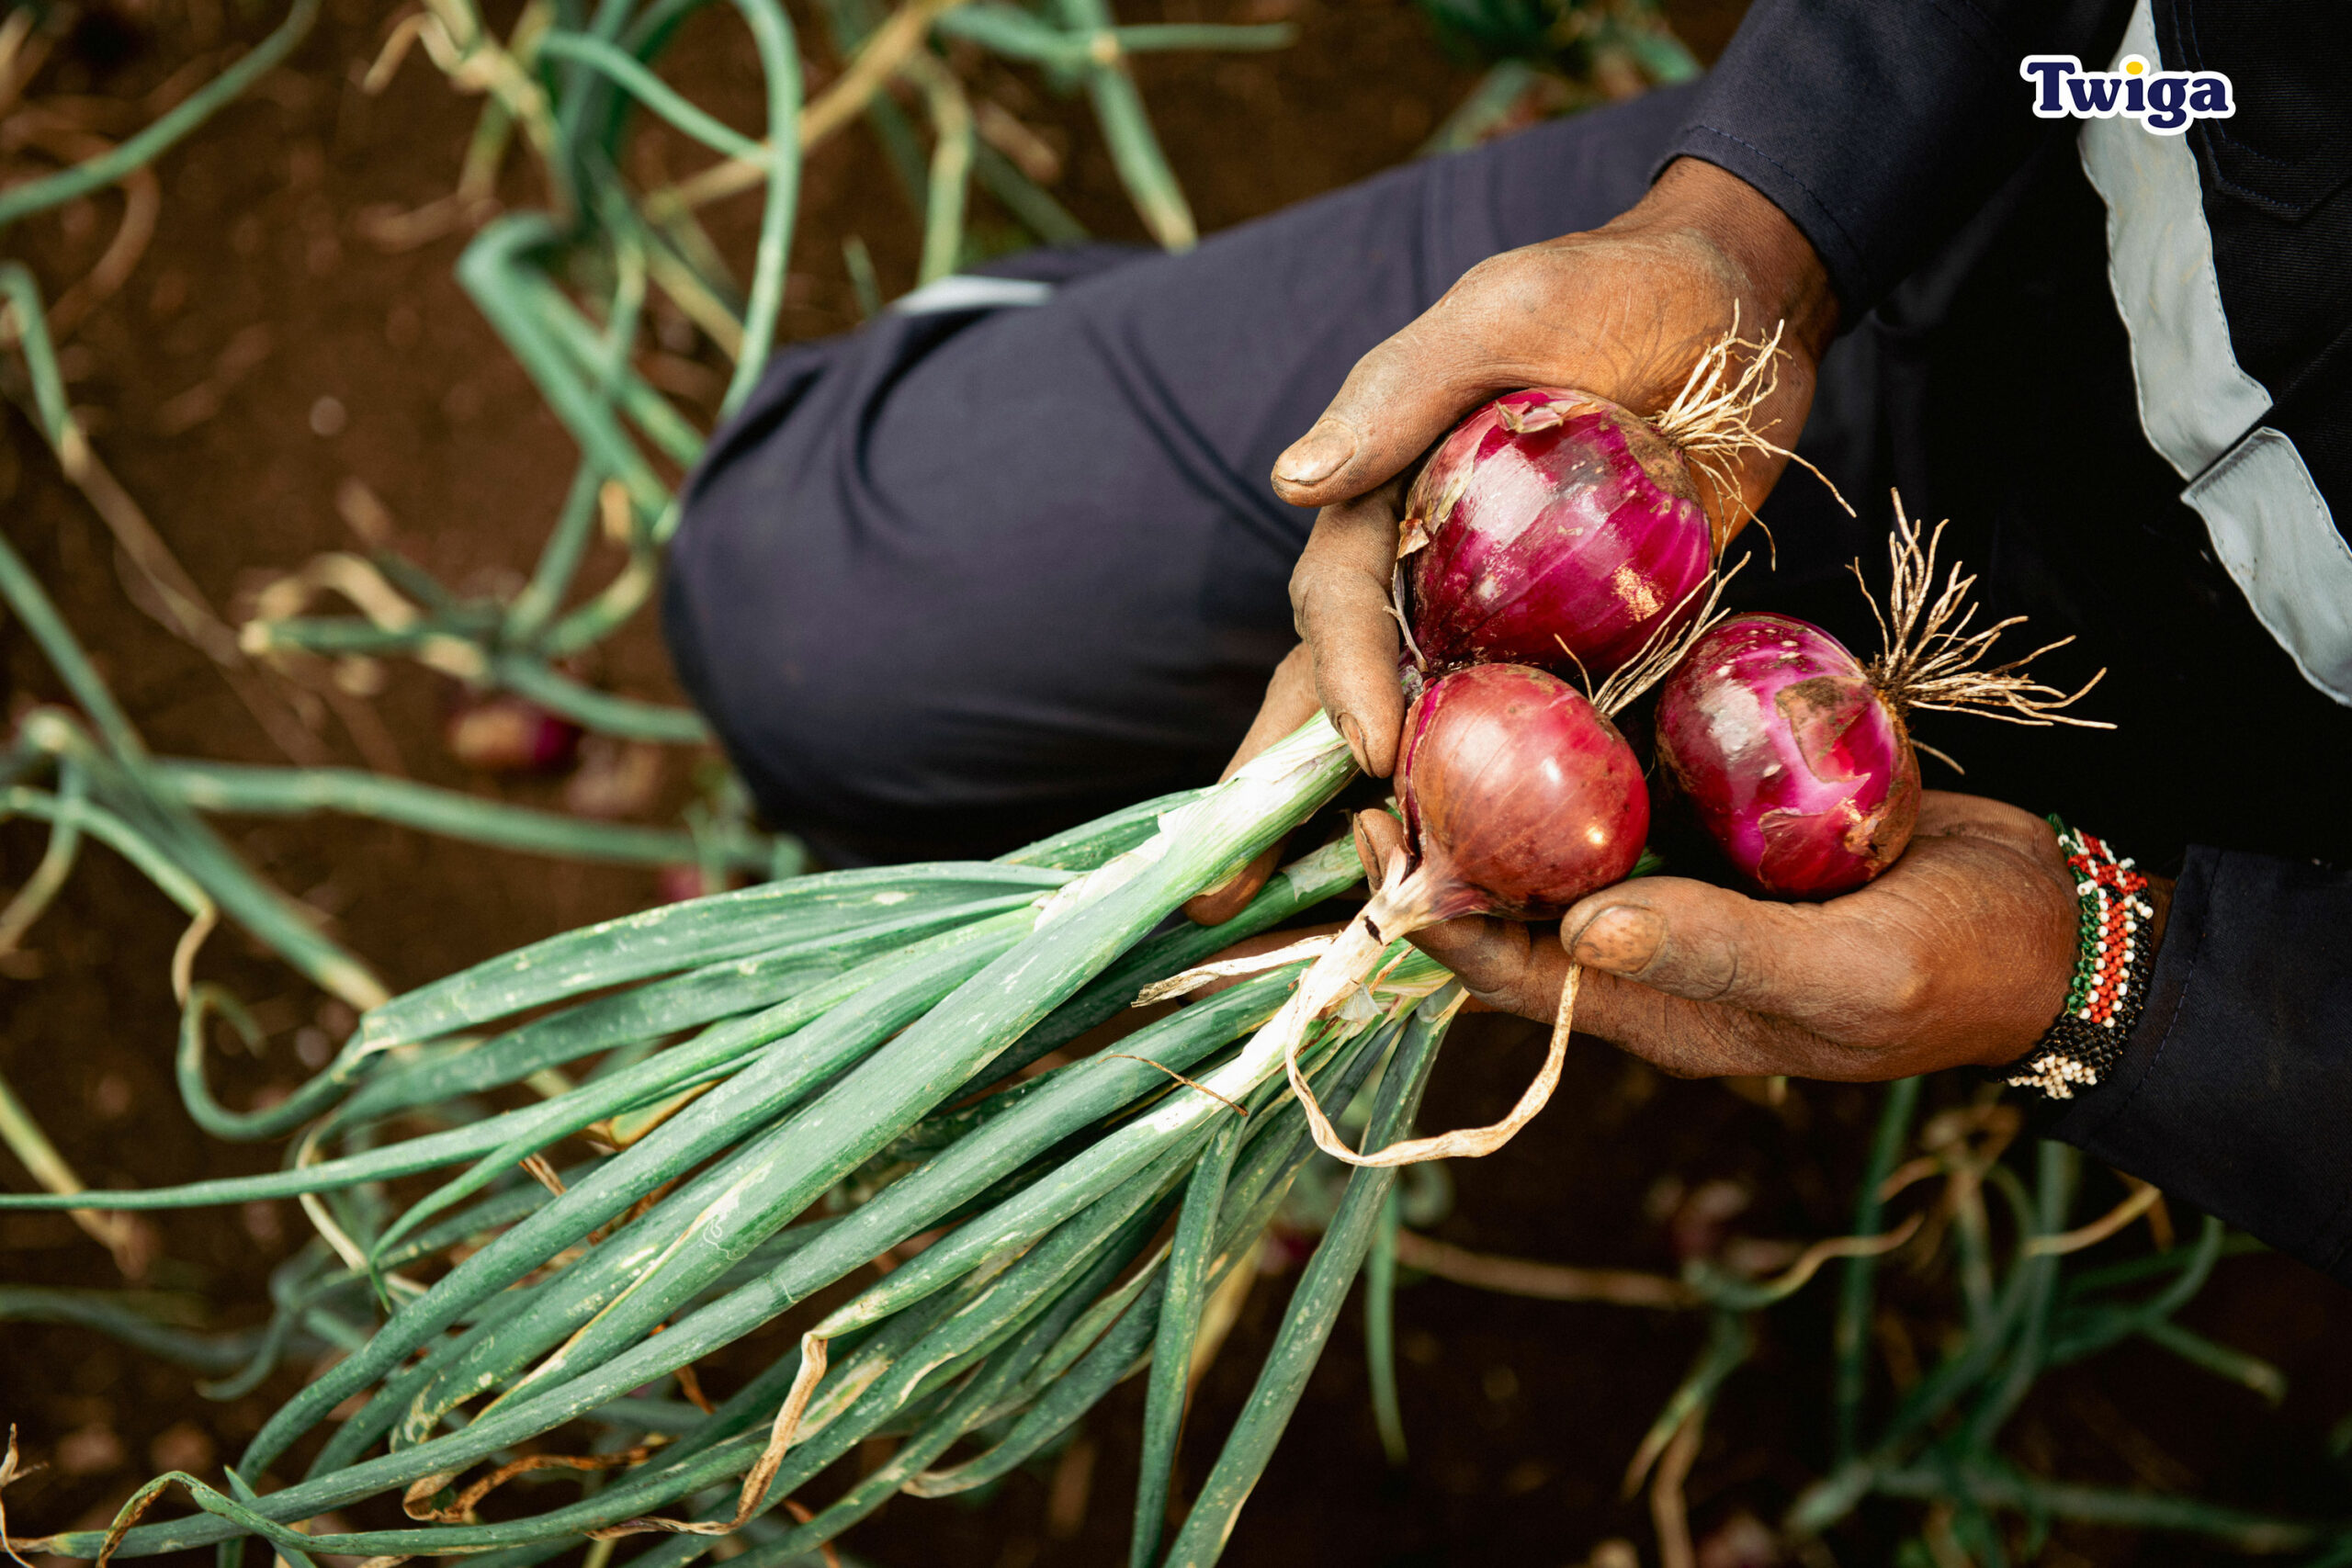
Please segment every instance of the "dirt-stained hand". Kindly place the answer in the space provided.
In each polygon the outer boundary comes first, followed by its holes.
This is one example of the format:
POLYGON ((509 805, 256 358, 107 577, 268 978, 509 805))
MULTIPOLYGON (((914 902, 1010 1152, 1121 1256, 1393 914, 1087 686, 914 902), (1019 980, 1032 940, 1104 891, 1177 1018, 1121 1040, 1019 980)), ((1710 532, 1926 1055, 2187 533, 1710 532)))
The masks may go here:
MULTIPOLYGON (((1836 329, 1837 306, 1817 255, 1782 212, 1746 183, 1712 165, 1686 158, 1671 164, 1640 204, 1605 227, 1502 254, 1476 266, 1425 313, 1363 357, 1320 419, 1278 459, 1272 482, 1284 501, 1322 508, 1290 582, 1295 622, 1304 643, 1275 674, 1263 709, 1232 765, 1293 730, 1319 705, 1346 737, 1362 768, 1377 778, 1392 773, 1405 707, 1397 678, 1399 635, 1389 607, 1397 531, 1408 468, 1468 411, 1497 393, 1532 385, 1571 385, 1650 413, 1669 403, 1702 352, 1739 321, 1743 335, 1785 323, 1777 391, 1759 412, 1758 426, 1792 442, 1810 406, 1816 361, 1836 329)), ((1191 907, 1195 919, 1237 909, 1261 884, 1274 861, 1262 861, 1191 907)), ((1758 451, 1735 464, 1745 505, 1760 503, 1787 460, 1758 451)), ((1718 532, 1727 537, 1736 520, 1716 508, 1718 532)))
MULTIPOLYGON (((1715 166, 1686 159, 1674 164, 1638 206, 1606 226, 1498 255, 1473 268, 1425 313, 1363 357, 1317 423, 1276 461, 1272 482, 1284 501, 1323 507, 1290 585, 1298 632, 1313 650, 1317 694, 1370 773, 1385 777, 1393 767, 1402 706, 1395 677, 1397 635, 1387 607, 1402 498, 1396 480, 1467 412, 1492 395, 1533 384, 1575 386, 1648 414, 1670 402, 1703 351, 1738 322, 1744 335, 1784 327, 1775 394, 1759 409, 1758 426, 1792 443, 1810 405, 1818 357, 1835 329, 1836 303, 1816 254, 1785 215, 1751 187, 1715 166)), ((1710 497, 1721 537, 1770 491, 1788 459, 1755 450, 1736 464, 1742 504, 1710 497)))
MULTIPOLYGON (((1474 998, 1497 1009, 1550 1021, 1571 959, 1585 966, 1575 1028, 1611 1042, 1676 1076, 1781 1075, 1852 1081, 1880 1080, 1965 1065, 1998 1066, 2024 1055, 2048 1028, 2064 1000, 2076 953, 2077 907, 2073 878, 2046 821, 1991 799, 1927 791, 1915 839, 1896 865, 1860 890, 1818 904, 1770 903, 1684 877, 1646 877, 1591 895, 1566 913, 1556 941, 1547 930, 1475 917, 1428 928, 1411 939, 1460 975, 1474 998)), ((1383 812, 1358 817, 1359 847, 1383 854, 1401 839, 1401 828, 1383 812)), ((2170 886, 2151 883, 2160 940, 2170 886)))

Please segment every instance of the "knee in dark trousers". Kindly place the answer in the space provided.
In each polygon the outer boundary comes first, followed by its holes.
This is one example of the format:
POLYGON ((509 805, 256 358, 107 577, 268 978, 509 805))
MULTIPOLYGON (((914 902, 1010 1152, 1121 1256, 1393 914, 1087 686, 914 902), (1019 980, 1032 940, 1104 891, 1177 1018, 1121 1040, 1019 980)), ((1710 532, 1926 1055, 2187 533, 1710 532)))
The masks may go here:
POLYGON ((694 477, 667 585, 667 626, 683 679, 716 725, 767 814, 841 863, 991 852, 1156 793, 1211 780, 1253 715, 1268 673, 1295 640, 1285 584, 1313 517, 1273 498, 1266 478, 1279 451, 1312 423, 1359 356, 1432 304, 1468 267, 1498 252, 1606 221, 1638 199, 1688 98, 1672 90, 1453 157, 1420 162, 1223 234, 1182 257, 1097 247, 1015 257, 996 293, 1044 298, 1040 305, 889 313, 853 335, 786 349, 694 477))

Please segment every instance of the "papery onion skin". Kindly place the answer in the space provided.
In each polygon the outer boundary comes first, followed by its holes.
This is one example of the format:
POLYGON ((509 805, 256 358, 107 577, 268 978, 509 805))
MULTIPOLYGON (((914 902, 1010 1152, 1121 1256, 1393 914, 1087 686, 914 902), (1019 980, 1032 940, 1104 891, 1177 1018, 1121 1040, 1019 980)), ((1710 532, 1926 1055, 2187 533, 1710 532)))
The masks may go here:
POLYGON ((1428 541, 1407 556, 1414 642, 1432 671, 1477 663, 1513 662, 1556 670, 1577 665, 1596 679, 1628 660, 1704 580, 1712 566, 1713 540, 1692 471, 1679 451, 1640 417, 1613 402, 1566 388, 1532 388, 1498 398, 1457 425, 1425 466, 1408 498, 1408 543, 1419 532, 1428 541))
POLYGON ((1640 857, 1649 827, 1649 798, 1640 762, 1613 724, 1574 687, 1545 671, 1523 666, 1488 663, 1444 676, 1427 686, 1408 713, 1396 777, 1408 837, 1419 859, 1408 904, 1428 921, 1483 912, 1518 919, 1554 919, 1585 895, 1625 879, 1640 857))
POLYGON ((1905 723, 1850 653, 1829 634, 1804 621, 1770 613, 1729 617, 1701 638, 1661 687, 1657 716, 1657 761, 1732 863, 1759 892, 1788 898, 1825 898, 1861 886, 1892 864, 1910 840, 1919 808, 1920 773, 1905 723))

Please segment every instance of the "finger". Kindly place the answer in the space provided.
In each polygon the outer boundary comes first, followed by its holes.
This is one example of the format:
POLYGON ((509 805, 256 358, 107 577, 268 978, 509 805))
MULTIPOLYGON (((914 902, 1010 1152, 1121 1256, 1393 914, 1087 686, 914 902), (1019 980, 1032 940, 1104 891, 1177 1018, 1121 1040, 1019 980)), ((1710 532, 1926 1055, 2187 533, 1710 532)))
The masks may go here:
POLYGON ((1306 722, 1318 708, 1313 649, 1302 641, 1275 666, 1261 706, 1244 738, 1220 774, 1220 782, 1230 778, 1247 762, 1306 722))
MULTIPOLYGON (((2063 1004, 2076 937, 2074 889, 2054 852, 2018 849, 1999 837, 2034 831, 2000 807, 1959 798, 1938 806, 1943 832, 1916 838, 1895 866, 1863 888, 1820 905, 1775 905, 1679 878, 1648 878, 1589 897, 1570 910, 1562 929, 1570 952, 1581 961, 1680 1001, 1710 1004, 1695 1027, 1704 1039, 1785 1054, 1781 1070, 1827 1077, 1874 1078, 1964 1065, 2009 1062, 2033 1043, 2063 1004)), ((1669 1033, 1627 1025, 1644 1054, 1661 1059, 1679 1048, 1669 1033)))
POLYGON ((1323 510, 1294 573, 1290 589, 1296 628, 1312 650, 1311 670, 1319 703, 1348 741, 1361 769, 1374 777, 1387 777, 1394 766, 1405 707, 1399 678, 1400 634, 1392 611, 1397 528, 1401 501, 1397 487, 1385 485, 1370 495, 1323 510))
MULTIPOLYGON (((1679 1077, 1781 1074, 1843 1079, 1870 1079, 1894 1075, 1883 1054, 1846 1050, 1804 1026, 1725 1006, 1672 996, 1600 969, 1588 966, 1580 989, 1574 1026, 1578 1033, 1600 1038, 1679 1077)), ((1409 939, 1453 972, 1475 1004, 1550 1023, 1555 1017, 1572 958, 1558 940, 1517 922, 1473 916, 1422 929, 1409 939)), ((1378 830, 1359 818, 1359 853, 1378 830)))
MULTIPOLYGON (((1242 765, 1311 718, 1317 707, 1311 649, 1303 642, 1283 658, 1270 679, 1266 695, 1248 732, 1220 775, 1220 782, 1230 778, 1242 765)), ((1226 882, 1186 901, 1182 911, 1195 924, 1214 927, 1236 916, 1261 891, 1279 863, 1288 840, 1286 836, 1263 851, 1226 882)))
POLYGON ((1590 896, 1569 910, 1562 924, 1562 942, 1578 962, 1672 996, 1781 1017, 1798 1022, 1873 1017, 1903 999, 1907 977, 1916 973, 1900 926, 1871 931, 1835 906, 1787 905, 1755 900, 1726 889, 1682 878, 1654 875, 1590 896))
MULTIPOLYGON (((1555 1018, 1569 964, 1568 955, 1547 932, 1537 933, 1521 922, 1475 916, 1442 922, 1413 932, 1408 940, 1455 974, 1473 1000, 1491 1009, 1549 1022, 1555 1018)), ((1580 1006, 1577 1028, 1586 1028, 1580 1006)))
POLYGON ((1917 1070, 1886 1052, 1861 1051, 1841 1045, 1800 1024, 1723 1005, 1679 998, 1589 966, 1580 986, 1575 1028, 1644 1059, 1669 1076, 1688 1078, 1733 1076, 1788 1076, 1849 1081, 1872 1081, 1917 1070))
MULTIPOLYGON (((1272 477, 1277 494, 1294 504, 1327 505, 1362 493, 1399 473, 1474 407, 1497 393, 1535 384, 1571 384, 1652 414, 1669 401, 1703 347, 1728 326, 1736 283, 1714 245, 1673 228, 1639 236, 1616 231, 1568 236, 1490 257, 1465 274, 1433 307, 1361 358, 1316 424, 1278 458, 1272 477)), ((1812 391, 1808 355, 1805 373, 1786 378, 1761 412, 1783 429, 1782 445, 1792 441, 1812 391)))
POLYGON ((1476 269, 1428 312, 1362 356, 1317 422, 1278 457, 1272 475, 1275 493, 1294 505, 1329 505, 1363 494, 1398 474, 1477 402, 1519 384, 1484 352, 1484 332, 1464 331, 1463 318, 1480 313, 1463 303, 1478 296, 1476 269))
POLYGON ((1409 850, 1401 822, 1385 809, 1372 809, 1357 812, 1352 819, 1353 842, 1370 887, 1377 890, 1387 882, 1391 870, 1409 863, 1409 850))
MULTIPOLYGON (((1414 931, 1409 940, 1454 973, 1474 1000, 1495 1009, 1548 1021, 1555 1017, 1571 958, 1566 944, 1547 931, 1532 931, 1525 923, 1475 915, 1438 923, 1414 931)), ((1356 849, 1373 886, 1378 886, 1395 858, 1407 852, 1404 825, 1385 810, 1359 811, 1353 820, 1356 849)), ((1579 1008, 1577 1027, 1612 1039, 1604 1027, 1623 1010, 1611 1003, 1606 985, 1596 990, 1589 987, 1579 1008)), ((1609 982, 1616 977, 1597 967, 1594 978, 1609 982)))
MULTIPOLYGON (((1887 1077, 1879 1056, 1846 1051, 1804 1027, 1719 1004, 1690 1001, 1589 966, 1579 987, 1574 1027, 1578 1033, 1600 1039, 1678 1077, 1782 1074, 1846 1079, 1887 1077)), ((1476 916, 1425 928, 1410 940, 1456 974, 1474 1003, 1549 1023, 1555 1019, 1571 958, 1552 934, 1510 921, 1476 916)))
POLYGON ((1287 838, 1261 852, 1226 882, 1186 901, 1182 908, 1183 915, 1194 924, 1205 927, 1218 926, 1238 915, 1262 889, 1281 862, 1287 838))
MULTIPOLYGON (((1523 924, 1474 916, 1423 928, 1410 934, 1410 941, 1451 969, 1464 984, 1472 1001, 1485 1008, 1549 1020, 1554 1014, 1568 964, 1556 942, 1533 940, 1523 924)), ((1373 887, 1383 886, 1392 869, 1404 863, 1408 852, 1403 825, 1385 809, 1358 812, 1353 820, 1355 848, 1373 887)))
POLYGON ((2033 857, 2048 857, 2054 864, 2059 857, 2055 833, 2047 819, 2002 802, 1962 793, 1923 790, 1914 840, 1930 837, 1970 837, 1988 840, 2033 857))

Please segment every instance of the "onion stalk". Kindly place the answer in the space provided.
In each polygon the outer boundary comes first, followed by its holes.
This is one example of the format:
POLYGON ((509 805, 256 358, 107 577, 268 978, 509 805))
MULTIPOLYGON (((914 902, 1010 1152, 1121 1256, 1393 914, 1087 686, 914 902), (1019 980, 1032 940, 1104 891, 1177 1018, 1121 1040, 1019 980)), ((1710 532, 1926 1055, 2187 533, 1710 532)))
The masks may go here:
MULTIPOLYGON (((517 1551, 596 1535, 676 1531, 658 1561, 680 1562, 774 1508, 846 1446, 892 1421, 921 1429, 901 1453, 922 1471, 977 1425, 1046 1405, 1085 1369, 1133 1370, 1132 1335, 1165 1262, 1146 1246, 1221 1128, 1244 1124, 1204 1265, 1210 1279, 1239 1264, 1311 1142, 1276 1052, 1249 1043, 1305 966, 1289 959, 1095 1055, 959 1107, 956 1102, 1126 1007, 1144 987, 1354 884, 1362 873, 1344 840, 1296 860, 1222 928, 1156 930, 1186 897, 1216 884, 1318 807, 1351 774, 1347 747, 1319 717, 1212 790, 1094 824, 990 865, 904 867, 820 876, 674 905, 541 942, 371 1009, 340 1058, 299 1095, 309 1149, 356 1139, 356 1150, 270 1175, 161 1191, 74 1195, 128 1210, 300 1194, 340 1236, 348 1257, 284 1303, 293 1321, 341 1291, 382 1288, 397 1304, 386 1323, 271 1418, 238 1466, 254 1475, 346 1401, 356 1401, 303 1480, 258 1498, 189 1484, 198 1517, 141 1525, 162 1488, 147 1488, 109 1531, 69 1532, 39 1544, 61 1553, 141 1555, 260 1535, 283 1548, 375 1555, 517 1551), (803 1345, 680 1437, 633 1425, 636 1396, 915 1236, 945 1226, 939 1241, 817 1324, 803 1345), (607 1484, 579 1504, 487 1524, 474 1513, 517 1469, 481 1461, 581 1417, 638 1434, 607 1484), (388 1116, 600 1055, 604 1065, 554 1100, 369 1148, 388 1116), (539 1156, 554 1141, 653 1108, 662 1119, 605 1157, 560 1175, 539 1156), (291 1524, 387 1491, 401 1493, 413 1527, 305 1538, 291 1524), (394 1218, 351 1201, 368 1182, 455 1165, 459 1176, 394 1218), (455 1244, 464 1255, 429 1283, 404 1273, 455 1244)), ((1451 977, 1401 943, 1361 1009, 1322 1022, 1302 1055, 1319 1094, 1344 1101, 1395 1046, 1404 1017, 1451 977)), ((897 1485, 865 1487, 785 1537, 811 1546, 878 1504, 897 1485)), ((184 1067, 202 1086, 200 1010, 184 1067)), ((47 1198, 7 1196, 0 1207, 54 1206, 47 1198)))

